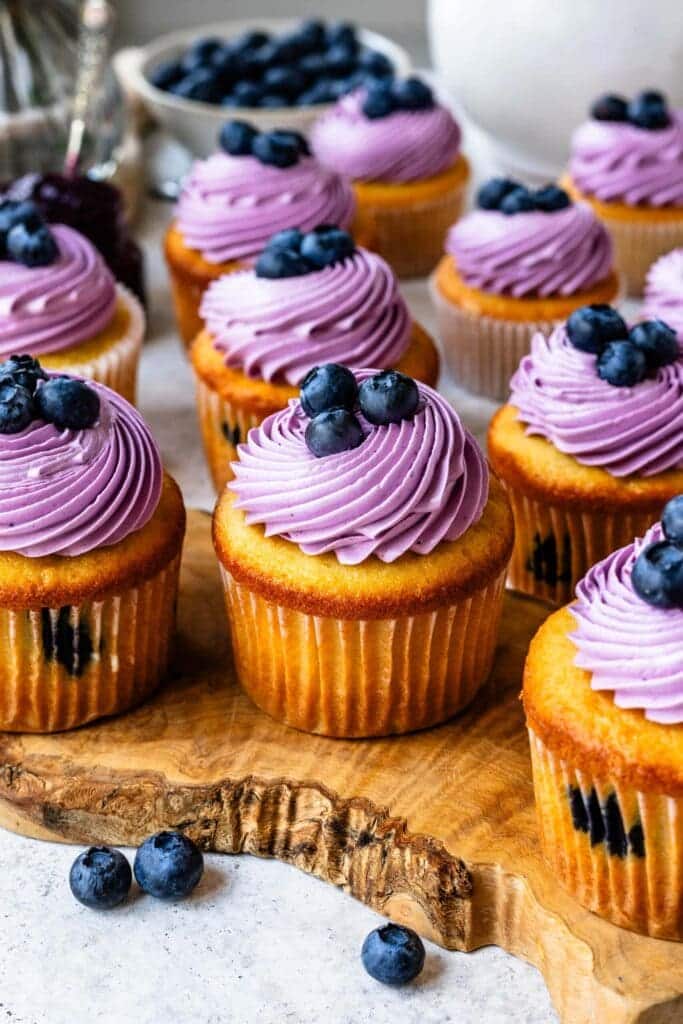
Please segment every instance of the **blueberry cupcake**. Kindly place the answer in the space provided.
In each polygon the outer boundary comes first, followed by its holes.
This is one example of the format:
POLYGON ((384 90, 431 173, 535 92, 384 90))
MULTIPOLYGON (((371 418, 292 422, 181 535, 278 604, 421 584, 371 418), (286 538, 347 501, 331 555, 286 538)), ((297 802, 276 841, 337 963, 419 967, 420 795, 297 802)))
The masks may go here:
POLYGON ((357 203, 354 232, 368 247, 381 254, 401 277, 426 276, 438 262, 448 228, 461 213, 469 174, 468 163, 460 151, 461 131, 450 112, 436 101, 430 88, 416 77, 404 81, 380 83, 368 89, 362 89, 342 98, 331 111, 320 118, 312 129, 311 144, 320 161, 353 182, 357 203))
POLYGON ((49 375, 29 355, 19 355, 0 369, 0 680, 0 730, 44 733, 71 728, 102 716, 116 714, 140 702, 154 690, 166 673, 173 630, 180 554, 186 516, 178 487, 163 471, 158 448, 138 412, 118 394, 100 384, 65 375, 49 375))
POLYGON ((620 926, 658 938, 683 940, 683 845, 680 840, 683 810, 683 498, 678 497, 665 507, 663 518, 643 538, 621 548, 593 567, 577 586, 575 602, 551 615, 533 639, 525 666, 523 699, 528 724, 541 846, 553 874, 584 907, 620 926))
POLYGON ((351 187, 335 172, 325 168, 311 156, 306 140, 298 133, 284 130, 261 133, 244 121, 229 121, 223 127, 220 137, 220 151, 207 159, 195 162, 185 182, 172 223, 165 237, 165 252, 179 332, 188 346, 202 328, 199 310, 202 296, 211 281, 252 264, 274 232, 295 226, 308 231, 322 222, 348 227, 352 219, 355 203, 351 187))
POLYGON ((509 581, 514 588, 559 604, 569 600, 579 579, 598 561, 645 530, 672 496, 683 491, 683 358, 674 331, 660 320, 642 322, 630 330, 614 308, 598 305, 576 310, 565 324, 533 339, 531 353, 523 358, 512 380, 509 402, 495 416, 489 428, 488 449, 492 466, 506 485, 515 516, 516 536, 509 581))
POLYGON ((650 268, 647 274, 643 304, 641 314, 644 319, 661 319, 667 323, 676 331, 680 346, 683 347, 683 246, 659 258, 650 268))
POLYGON ((246 440, 248 430, 295 398, 302 380, 313 367, 338 362, 394 369, 434 386, 440 362, 433 341, 410 315, 391 268, 380 256, 355 245, 351 236, 339 228, 321 226, 308 234, 292 228, 274 236, 252 269, 225 276, 210 285, 202 300, 201 315, 207 325, 192 346, 191 357, 196 377, 200 424, 212 478, 218 491, 226 484, 239 440, 246 440))
POLYGON ((495 650, 505 574, 514 536, 510 509, 502 487, 489 471, 483 454, 448 403, 437 392, 395 371, 351 370, 338 366, 335 373, 316 371, 308 377, 298 398, 250 432, 233 468, 235 476, 220 497, 214 516, 214 543, 222 571, 237 675, 255 703, 275 718, 305 731, 340 737, 356 737, 402 733, 440 723, 468 705, 490 672, 495 650))
POLYGON ((96 249, 85 237, 66 225, 46 225, 33 202, 6 201, 0 203, 0 362, 21 351, 39 357, 46 369, 63 371, 98 381, 116 390, 131 402, 135 401, 137 370, 145 326, 144 314, 138 300, 122 285, 118 284, 96 249))
POLYGON ((567 318, 572 311, 586 304, 612 302, 618 296, 619 282, 613 266, 612 246, 608 234, 587 205, 571 202, 566 192, 553 184, 532 192, 512 179, 494 178, 483 185, 477 196, 477 208, 452 227, 446 242, 446 252, 430 282, 444 357, 456 382, 468 390, 502 402, 506 399, 510 378, 537 331, 549 332, 554 324, 567 318))
POLYGON ((620 96, 606 95, 597 100, 591 109, 590 119, 578 128, 572 139, 570 163, 566 183, 573 195, 589 203, 613 238, 617 265, 624 276, 629 293, 641 295, 647 270, 658 257, 683 243, 683 109, 670 109, 661 93, 650 91, 639 95, 629 102, 620 96))

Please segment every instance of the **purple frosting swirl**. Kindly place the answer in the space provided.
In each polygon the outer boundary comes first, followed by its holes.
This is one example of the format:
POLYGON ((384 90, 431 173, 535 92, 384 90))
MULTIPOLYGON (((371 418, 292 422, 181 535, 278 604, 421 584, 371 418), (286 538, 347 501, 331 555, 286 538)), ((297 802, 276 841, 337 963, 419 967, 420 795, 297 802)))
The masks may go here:
POLYGON ((683 348, 683 248, 678 248, 659 258, 651 267, 647 276, 644 297, 644 304, 641 312, 644 319, 658 318, 664 321, 677 332, 679 342, 683 348))
MULTIPOLYGON (((479 446, 462 425, 455 411, 436 391, 419 383, 421 404, 413 419, 386 426, 373 426, 361 418, 366 440, 355 450, 316 459, 305 446, 304 433, 309 421, 297 399, 250 431, 247 442, 239 447, 239 461, 233 464, 235 478, 227 485, 237 496, 236 506, 244 510, 248 524, 264 524, 266 536, 278 535, 298 545, 304 553, 312 555, 333 551, 341 564, 358 564, 373 555, 385 562, 393 562, 409 551, 423 555, 431 552, 443 541, 454 541, 481 517, 488 495, 488 467, 479 446)), ((374 374, 372 370, 354 371, 359 382, 374 374)))
POLYGON ((617 478, 635 474, 647 476, 683 467, 683 359, 659 369, 655 375, 630 388, 613 386, 598 377, 594 355, 580 351, 571 344, 564 326, 559 326, 547 338, 539 333, 532 340, 530 353, 523 358, 511 381, 510 404, 519 410, 519 418, 526 426, 526 433, 545 437, 558 449, 585 465, 602 467, 617 478))
POLYGON ((114 315, 117 298, 114 278, 97 250, 83 235, 64 225, 52 225, 51 229, 59 249, 58 259, 49 266, 32 268, 10 261, 0 261, 0 359, 17 352, 25 352, 40 356, 72 347, 92 338, 110 323, 114 315))
POLYGON ((349 179, 364 181, 380 180, 392 183, 403 183, 431 177, 444 171, 453 165, 459 153, 461 137, 460 129, 448 110, 439 104, 422 111, 397 111, 383 118, 369 119, 362 112, 365 91, 358 91, 344 97, 314 124, 311 135, 311 144, 317 158, 349 179))
POLYGON ((21 433, 0 436, 0 551, 10 551, 31 557, 54 555, 76 556, 120 541, 146 524, 154 514, 160 498, 163 474, 160 454, 152 435, 139 413, 119 395, 102 385, 88 381, 100 397, 100 416, 92 428, 81 430, 59 430, 53 425, 37 419, 21 433))
POLYGON ((396 366, 410 342, 411 318, 392 270, 381 257, 359 247, 352 257, 319 271, 298 277, 281 279, 259 278, 252 270, 227 275, 213 283, 204 295, 201 311, 216 348, 225 353, 225 364, 267 381, 283 380, 296 387, 311 367, 329 362, 385 368, 396 366))
POLYGON ((670 111, 671 122, 668 127, 655 131, 643 129, 628 123, 590 120, 579 127, 573 135, 570 163, 570 174, 575 185, 585 194, 603 201, 617 201, 632 205, 642 204, 656 207, 669 206, 683 206, 683 109, 670 111))
POLYGON ((284 169, 265 165, 252 156, 233 156, 218 152, 205 160, 195 162, 185 183, 176 210, 177 224, 187 246, 196 250, 210 263, 253 258, 262 250, 270 236, 279 230, 295 226, 307 231, 322 223, 332 223, 347 227, 354 213, 355 201, 351 187, 334 171, 323 168, 314 158, 304 157, 294 166, 284 169))
POLYGON ((574 664, 592 673, 591 686, 596 691, 613 691, 617 707, 643 710, 647 719, 666 725, 683 724, 683 610, 657 608, 643 601, 634 590, 631 580, 632 568, 642 548, 664 539, 659 523, 649 530, 645 537, 613 553, 593 567, 577 586, 575 603, 569 607, 577 622, 577 630, 570 636, 578 650, 574 664))
POLYGON ((530 296, 571 295, 591 287, 605 278, 611 272, 613 260, 612 244, 608 234, 587 204, 575 203, 561 210, 549 213, 534 211, 509 216, 497 211, 475 210, 457 222, 447 236, 446 249, 453 257, 459 272, 467 285, 496 294, 508 294, 515 297, 530 296))

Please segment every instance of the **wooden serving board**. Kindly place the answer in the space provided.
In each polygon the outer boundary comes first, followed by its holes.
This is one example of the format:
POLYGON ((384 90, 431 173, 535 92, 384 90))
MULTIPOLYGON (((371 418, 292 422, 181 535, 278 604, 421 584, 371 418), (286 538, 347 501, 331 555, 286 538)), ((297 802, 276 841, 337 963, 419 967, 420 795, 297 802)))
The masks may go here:
POLYGON ((256 709, 235 685, 218 576, 211 546, 208 515, 190 513, 179 613, 179 641, 173 681, 153 700, 127 716, 55 736, 0 734, 0 824, 28 836, 80 844, 99 843, 135 845, 160 828, 183 829, 211 850, 276 857, 339 886, 387 916, 410 925, 447 948, 467 950, 494 943, 540 967, 564 1024, 679 1024, 683 1019, 683 945, 645 938, 620 930, 583 910, 559 888, 539 857, 527 743, 519 696, 522 663, 529 639, 548 611, 536 602, 508 595, 498 659, 490 682, 469 710, 450 724, 412 736, 366 741, 340 741, 304 735, 277 724, 256 709))

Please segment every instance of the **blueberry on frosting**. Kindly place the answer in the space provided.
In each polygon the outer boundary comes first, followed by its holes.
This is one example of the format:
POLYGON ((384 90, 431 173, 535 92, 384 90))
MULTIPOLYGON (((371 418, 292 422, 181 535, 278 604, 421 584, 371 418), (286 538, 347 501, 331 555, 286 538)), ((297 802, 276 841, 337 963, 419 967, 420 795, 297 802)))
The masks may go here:
POLYGON ((591 118, 602 121, 623 122, 628 120, 628 103, 622 96, 614 94, 606 94, 599 97, 595 100, 590 109, 591 118))
POLYGON ((48 380, 47 375, 40 365, 38 360, 29 355, 14 355, 0 364, 0 379, 11 377, 17 383, 28 390, 32 396, 35 392, 38 380, 48 380))
MULTIPOLYGON (((296 165, 301 157, 310 155, 310 149, 304 136, 293 130, 278 129, 261 133, 247 121, 233 120, 224 123, 219 136, 219 143, 223 151, 233 156, 255 156, 262 164, 284 169, 296 165)), ((284 105, 279 99, 278 105, 284 105)))
POLYGON ((593 304, 574 311, 567 320, 566 329, 569 340, 573 346, 582 351, 597 355, 597 375, 611 385, 622 387, 631 387, 653 374, 659 369, 674 362, 679 357, 679 347, 675 331, 661 320, 642 321, 629 330, 621 315, 607 304, 593 304))
POLYGON ((507 215, 536 211, 551 213, 564 209, 571 205, 571 199, 566 191, 552 182, 536 190, 530 189, 514 179, 495 177, 483 184, 477 194, 477 206, 481 209, 501 212, 507 215))
POLYGON ((319 458, 351 450, 361 445, 365 438, 361 424, 353 412, 343 408, 332 408, 317 414, 306 427, 305 436, 306 445, 313 455, 319 458))
POLYGON ((616 309, 607 304, 592 304, 581 307, 573 312, 567 320, 566 328, 569 339, 573 346, 582 351, 598 355, 610 341, 628 338, 628 329, 626 323, 616 309))
POLYGON ((683 608, 683 547, 672 541, 664 540, 650 545, 642 550, 636 559, 632 571, 632 583, 635 591, 645 602, 659 608, 683 608))
POLYGON ((607 94, 600 97, 591 105, 590 114, 593 119, 600 121, 629 123, 636 127, 652 131, 668 127, 670 119, 666 97, 661 92, 654 90, 647 90, 640 93, 630 100, 616 94, 607 94))
POLYGON ((253 143, 259 132, 249 122, 238 120, 226 121, 221 130, 219 140, 221 148, 227 153, 234 156, 251 155, 253 143))
POLYGON ((275 279, 293 277, 313 272, 342 261, 351 256, 355 250, 353 239, 349 233, 333 225, 324 224, 317 227, 306 234, 295 228, 281 231, 272 236, 256 262, 255 272, 258 277, 275 279))
POLYGON ((502 201, 506 195, 518 187, 518 183, 512 179, 500 177, 495 177, 490 179, 479 188, 476 199, 477 206, 482 209, 491 210, 498 210, 502 201))
POLYGON ((395 370, 386 370, 366 379, 361 385, 359 391, 359 403, 361 411, 368 421, 376 425, 386 425, 392 423, 398 423, 413 416, 418 408, 419 396, 417 385, 413 379, 395 370))
POLYGON ((369 119, 377 119, 385 117, 397 111, 422 111, 432 109, 435 104, 434 96, 430 87, 419 78, 412 76, 396 83, 384 78, 369 87, 361 108, 364 115, 369 119))
POLYGON ((644 353, 629 340, 610 341, 598 356, 597 363, 597 370, 599 378, 616 387, 631 387, 639 383, 645 378, 647 371, 647 362, 644 353))
POLYGON ((84 381, 68 377, 48 377, 37 360, 28 355, 14 355, 0 365, 0 434, 16 433, 28 427, 33 420, 40 419, 53 424, 60 430, 66 429, 81 430, 93 426, 99 418, 100 402, 97 392, 84 381))
POLYGON ((45 222, 36 204, 31 201, 19 202, 5 199, 0 205, 0 258, 8 259, 28 267, 39 267, 51 265, 57 259, 59 252, 54 236, 45 222))
POLYGON ((670 500, 666 505, 663 511, 661 521, 664 536, 670 541, 683 545, 683 495, 678 495, 670 500))
POLYGON ((334 408, 343 408, 353 412, 358 399, 358 388, 354 374, 346 367, 339 364, 330 363, 315 367, 308 372, 301 385, 300 399, 303 410, 310 417, 314 417, 321 412, 334 408))
POLYGON ((676 333, 669 325, 658 319, 654 319, 640 323, 633 327, 629 333, 629 339, 644 353, 649 368, 654 369, 670 364, 678 358, 679 352, 678 342, 676 333))
POLYGON ((66 377, 56 377, 50 379, 37 389, 35 396, 35 405, 38 416, 48 422, 52 423, 59 429, 83 430, 93 426, 98 419, 100 407, 99 397, 95 390, 82 381, 66 377))
POLYGON ((0 434, 13 434, 21 432, 30 424, 34 416, 33 400, 30 392, 9 376, 0 379, 0 434))

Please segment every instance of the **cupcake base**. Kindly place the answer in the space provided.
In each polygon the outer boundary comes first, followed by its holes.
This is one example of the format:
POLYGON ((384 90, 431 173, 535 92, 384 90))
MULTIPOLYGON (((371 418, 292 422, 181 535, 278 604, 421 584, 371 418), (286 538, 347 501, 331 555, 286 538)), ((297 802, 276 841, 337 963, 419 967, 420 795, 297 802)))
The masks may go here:
POLYGON ((470 170, 465 157, 461 155, 452 168, 430 179, 402 184, 394 184, 383 182, 354 182, 357 206, 352 230, 358 241, 387 260, 399 277, 419 277, 428 275, 441 257, 447 232, 462 213, 470 170))

